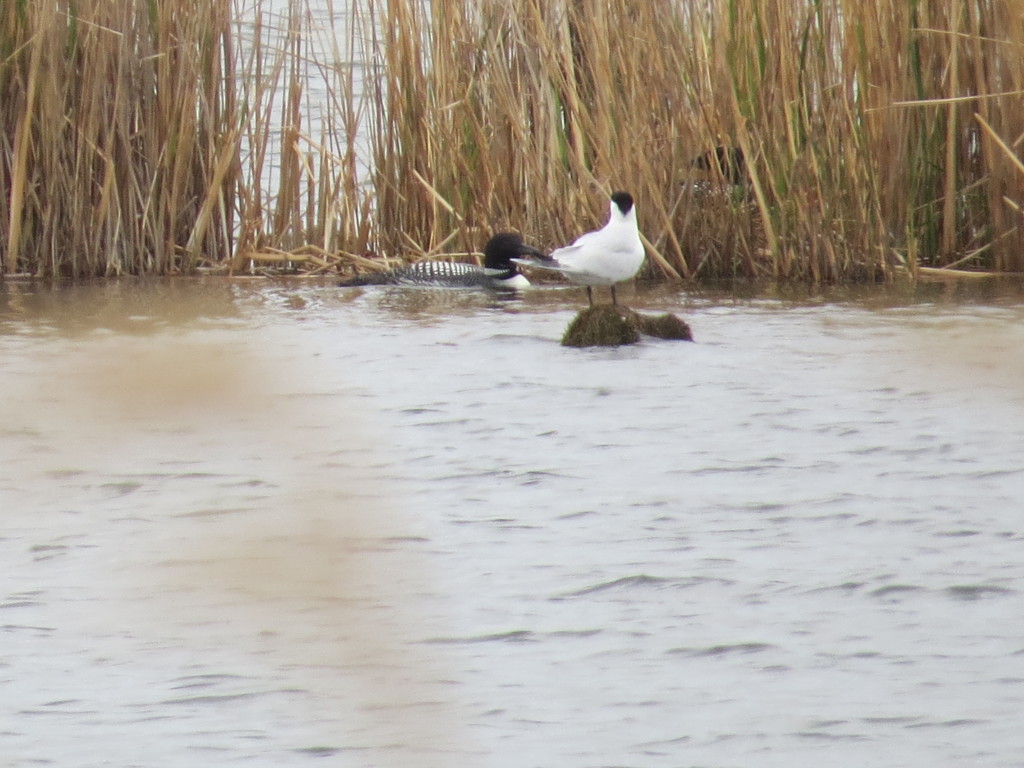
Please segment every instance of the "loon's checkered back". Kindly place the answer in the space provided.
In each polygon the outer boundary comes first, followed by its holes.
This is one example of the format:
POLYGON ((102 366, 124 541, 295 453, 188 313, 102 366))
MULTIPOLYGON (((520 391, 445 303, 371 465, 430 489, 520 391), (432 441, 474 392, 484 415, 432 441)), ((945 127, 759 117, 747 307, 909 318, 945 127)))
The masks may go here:
POLYGON ((516 257, 526 255, 542 255, 540 251, 524 243, 518 234, 505 232, 494 235, 487 243, 484 253, 484 266, 455 262, 432 260, 420 262, 385 272, 363 275, 341 282, 341 286, 399 285, 433 287, 483 287, 508 290, 516 290, 529 287, 529 282, 512 261, 516 257))

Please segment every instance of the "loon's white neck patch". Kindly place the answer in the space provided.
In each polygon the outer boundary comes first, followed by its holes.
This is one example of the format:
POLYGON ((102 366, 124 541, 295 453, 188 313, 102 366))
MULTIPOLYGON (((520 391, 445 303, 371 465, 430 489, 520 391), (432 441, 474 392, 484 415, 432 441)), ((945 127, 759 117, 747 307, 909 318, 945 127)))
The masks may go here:
POLYGON ((495 280, 496 284, 504 288, 517 290, 526 289, 532 287, 529 281, 522 273, 517 273, 508 278, 495 280))

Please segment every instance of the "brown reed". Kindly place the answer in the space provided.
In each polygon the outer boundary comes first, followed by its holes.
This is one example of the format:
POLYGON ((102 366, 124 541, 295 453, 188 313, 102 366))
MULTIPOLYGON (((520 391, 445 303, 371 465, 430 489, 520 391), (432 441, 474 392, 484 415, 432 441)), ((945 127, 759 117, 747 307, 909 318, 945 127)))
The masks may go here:
POLYGON ((392 0, 375 15, 381 64, 373 113, 378 228, 382 249, 427 253, 442 246, 472 247, 489 228, 518 227, 536 241, 558 244, 601 222, 610 190, 628 188, 636 197, 653 270, 672 277, 742 275, 827 281, 890 277, 898 267, 914 272, 919 265, 956 265, 1012 271, 1024 270, 1020 213, 1024 177, 1016 162, 1024 130, 1024 4, 982 1, 947 3, 893 0, 766 3, 756 0, 644 0, 477 0, 392 0), (692 162, 721 146, 742 149, 749 178, 733 186, 712 162, 703 184, 688 184, 703 174, 692 162))
POLYGON ((184 4, 53 1, 45 3, 7 3, 0 15, 0 104, 0 187, 5 193, 0 204, 4 272, 25 271, 48 276, 80 276, 170 272, 187 268, 201 252, 224 253, 230 246, 238 168, 235 144, 237 126, 231 122, 231 20, 227 3, 199 0, 184 4))
MULTIPOLYGON (((628 189, 637 200, 652 273, 672 278, 737 276, 826 281, 885 278, 931 265, 1024 272, 1021 212, 1024 196, 1024 4, 1021 0, 765 2, 751 0, 344 0, 351 23, 343 38, 314 19, 308 0, 292 0, 284 17, 272 16, 258 0, 241 21, 235 0, 140 3, 57 0, 46 3, 7 3, 0 12, 0 273, 77 276, 187 272, 201 265, 250 270, 267 263, 331 272, 377 254, 409 258, 475 250, 496 229, 517 229, 538 243, 556 246, 603 222, 612 189, 628 189), (716 161, 716 147, 743 153, 743 171, 716 161)), ((335 15, 330 0, 318 0, 319 19, 335 15)))

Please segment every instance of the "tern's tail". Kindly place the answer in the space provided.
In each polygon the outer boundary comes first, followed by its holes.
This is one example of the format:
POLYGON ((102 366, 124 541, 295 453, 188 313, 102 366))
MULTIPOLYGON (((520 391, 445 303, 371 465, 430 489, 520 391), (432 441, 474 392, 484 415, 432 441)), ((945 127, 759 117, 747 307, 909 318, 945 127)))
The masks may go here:
POLYGON ((525 266, 550 270, 561 272, 565 271, 565 267, 552 257, 544 254, 533 255, 529 258, 513 258, 512 262, 525 266))

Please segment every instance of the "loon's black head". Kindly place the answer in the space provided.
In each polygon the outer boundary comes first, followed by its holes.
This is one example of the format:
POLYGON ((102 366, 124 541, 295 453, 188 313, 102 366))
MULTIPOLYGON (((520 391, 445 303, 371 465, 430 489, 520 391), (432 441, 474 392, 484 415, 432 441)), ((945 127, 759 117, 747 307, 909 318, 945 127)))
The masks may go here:
POLYGON ((633 207, 634 201, 632 197, 628 192, 619 191, 611 194, 611 201, 616 205, 623 216, 627 215, 633 207))
POLYGON ((543 258, 547 255, 524 242, 521 236, 515 233, 503 232, 494 235, 487 243, 484 250, 484 268, 488 270, 505 271, 514 274, 519 270, 512 259, 535 256, 543 258))

